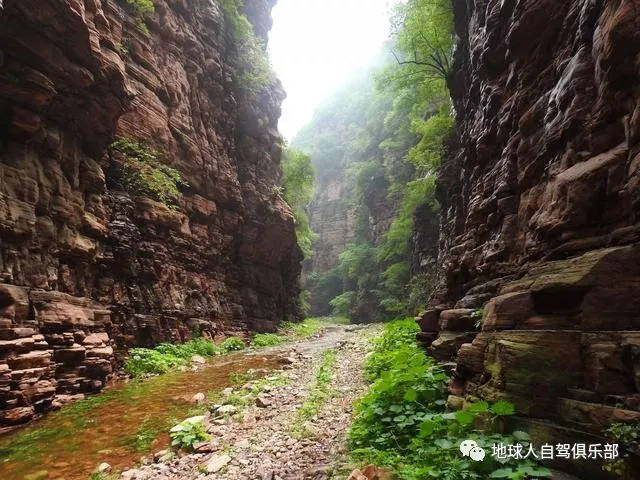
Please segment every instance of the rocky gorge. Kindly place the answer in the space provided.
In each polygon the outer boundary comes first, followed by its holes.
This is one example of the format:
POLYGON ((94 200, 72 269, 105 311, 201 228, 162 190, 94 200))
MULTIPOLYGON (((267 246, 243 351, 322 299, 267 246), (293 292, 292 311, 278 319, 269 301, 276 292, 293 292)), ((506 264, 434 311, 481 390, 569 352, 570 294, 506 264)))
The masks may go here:
MULTIPOLYGON (((235 332, 274 330, 279 321, 298 318, 298 278, 302 256, 296 244, 293 215, 278 191, 282 140, 276 128, 284 92, 275 78, 256 91, 242 87, 242 63, 231 25, 221 3, 209 1, 156 0, 154 13, 142 21, 129 3, 112 0, 8 0, 0 10, 0 430, 20 424, 76 394, 99 391, 118 364, 119 353, 131 346, 150 346, 164 340, 180 342, 199 332, 214 339, 235 332), (124 188, 119 180, 128 156, 112 146, 119 140, 152 153, 181 174, 180 191, 172 205, 124 188)), ((271 0, 245 1, 244 12, 263 43, 271 26, 271 0)))
POLYGON ((266 47, 276 0, 0 0, 0 435, 0 474, 27 480, 62 477, 129 480, 206 478, 463 479, 469 478, 636 479, 640 469, 640 3, 636 0, 405 0, 394 5, 387 48, 317 108, 312 120, 287 144, 277 129, 286 92, 270 67, 266 47), (619 444, 621 456, 603 461, 516 458, 502 462, 488 454, 492 444, 519 441, 526 445, 619 444), (459 446, 471 438, 488 451, 484 463, 468 461, 459 446), (64 445, 78 454, 78 466, 59 458, 64 445), (49 448, 29 457, 38 442, 49 442, 49 448), (20 428, 50 410, 61 409, 39 422, 20 428))

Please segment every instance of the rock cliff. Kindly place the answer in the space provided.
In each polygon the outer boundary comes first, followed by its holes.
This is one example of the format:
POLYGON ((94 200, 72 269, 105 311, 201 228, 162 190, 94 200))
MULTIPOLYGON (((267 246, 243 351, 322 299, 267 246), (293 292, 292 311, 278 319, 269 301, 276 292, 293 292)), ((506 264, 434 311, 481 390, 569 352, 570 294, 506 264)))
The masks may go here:
MULTIPOLYGON (((432 310, 421 316, 422 339, 436 356, 458 362, 451 392, 454 403, 464 396, 512 399, 534 430, 534 439, 575 441, 598 433, 610 422, 640 419, 640 223, 640 99, 638 85, 640 78, 640 4, 631 0, 506 0, 454 1, 458 42, 450 85, 457 113, 457 142, 439 176, 438 194, 442 207, 440 262, 447 280, 432 310), (484 317, 479 334, 474 326, 484 306, 484 317)), ((573 461, 573 467, 579 470, 584 466, 573 461)))
MULTIPOLYGON (((142 25, 123 0, 7 0, 0 14, 0 428, 26 421, 66 396, 100 389, 114 367, 117 352, 134 345, 151 345, 164 340, 181 341, 198 331, 213 337, 233 331, 272 330, 280 320, 296 318, 301 254, 297 246, 291 211, 279 195, 281 140, 276 127, 284 94, 278 81, 254 94, 242 89, 237 45, 219 2, 211 0, 155 0, 155 12, 142 25), (185 183, 174 207, 117 189, 118 157, 109 147, 117 138, 142 142, 158 152, 162 162, 180 171, 185 183)), ((270 12, 274 0, 246 0, 245 10, 258 36, 265 37, 271 25, 270 12)))

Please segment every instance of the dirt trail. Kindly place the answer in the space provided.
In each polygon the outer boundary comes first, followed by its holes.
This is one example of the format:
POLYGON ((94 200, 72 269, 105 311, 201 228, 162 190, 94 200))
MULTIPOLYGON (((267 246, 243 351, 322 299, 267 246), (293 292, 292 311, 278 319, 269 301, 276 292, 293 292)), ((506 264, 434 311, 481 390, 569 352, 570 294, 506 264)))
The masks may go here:
MULTIPOLYGON (((145 466, 124 472, 120 478, 127 480, 176 480, 209 479, 231 480, 246 479, 268 480, 327 479, 347 468, 341 463, 345 452, 347 431, 351 421, 353 402, 366 391, 361 368, 371 344, 371 337, 379 327, 336 326, 330 328, 320 337, 262 351, 286 353, 293 362, 278 375, 269 377, 275 384, 266 386, 251 404, 241 409, 230 418, 212 420, 208 429, 213 439, 202 447, 207 452, 182 455, 177 458, 163 457, 163 452, 147 459, 145 466), (332 373, 325 395, 311 407, 309 399, 317 395, 318 385, 317 375, 329 349, 336 353, 335 362, 328 370, 332 373), (303 405, 307 413, 300 413, 303 405)), ((249 388, 257 382, 251 382, 243 387, 249 388)), ((226 391, 227 397, 238 392, 234 392, 226 391)))

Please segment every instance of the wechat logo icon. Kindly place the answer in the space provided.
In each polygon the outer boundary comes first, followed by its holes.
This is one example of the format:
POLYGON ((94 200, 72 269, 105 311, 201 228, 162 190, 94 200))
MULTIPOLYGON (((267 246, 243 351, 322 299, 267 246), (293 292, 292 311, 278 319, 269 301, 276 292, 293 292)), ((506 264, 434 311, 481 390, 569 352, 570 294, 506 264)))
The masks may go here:
POLYGON ((480 447, 477 444, 474 440, 466 440, 460 443, 460 450, 463 455, 469 457, 473 460, 477 462, 482 461, 485 457, 485 451, 480 447))

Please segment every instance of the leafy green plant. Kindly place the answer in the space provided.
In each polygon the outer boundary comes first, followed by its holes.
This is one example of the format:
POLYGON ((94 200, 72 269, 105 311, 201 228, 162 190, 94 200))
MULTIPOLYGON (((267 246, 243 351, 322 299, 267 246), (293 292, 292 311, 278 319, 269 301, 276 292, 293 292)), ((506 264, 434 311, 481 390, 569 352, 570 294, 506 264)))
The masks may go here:
POLYGON ((237 337, 229 337, 220 345, 220 349, 225 352, 230 352, 243 350, 246 346, 243 340, 237 337))
POLYGON ((172 207, 181 194, 180 187, 188 187, 179 171, 160 162, 160 154, 148 146, 131 139, 120 139, 110 145, 111 152, 120 152, 119 161, 118 183, 125 190, 131 193, 148 197, 163 203, 172 207))
POLYGON ((629 451, 640 451, 640 422, 629 423, 613 422, 608 427, 603 430, 603 434, 614 441, 619 443, 623 448, 629 451))
POLYGON ((620 457, 614 460, 607 461, 603 464, 602 469, 607 472, 612 473, 621 478, 632 478, 625 476, 629 473, 629 467, 626 463, 626 458, 632 456, 637 456, 640 452, 640 422, 625 423, 617 422, 613 422, 601 432, 613 442, 618 443, 621 451, 620 457))
POLYGON ((200 355, 205 357, 209 357, 223 353, 223 349, 217 346, 212 342, 200 337, 179 345, 167 343, 163 343, 152 349, 146 348, 134 348, 129 351, 129 355, 125 361, 124 365, 124 369, 126 373, 134 377, 138 377, 151 374, 163 374, 178 366, 189 364, 193 355, 200 355))
POLYGON ((386 325, 383 336, 375 341, 375 347, 367 362, 366 369, 371 385, 369 391, 356 405, 356 416, 350 432, 352 455, 358 460, 392 468, 401 480, 418 480, 444 478, 453 480, 495 478, 508 478, 519 479, 549 477, 552 472, 529 461, 506 460, 502 462, 487 456, 483 462, 473 462, 460 454, 459 446, 462 441, 469 439, 476 441, 481 448, 490 451, 493 444, 502 443, 507 445, 518 443, 527 448, 529 439, 525 432, 501 433, 503 423, 501 418, 516 413, 512 403, 502 401, 491 404, 485 401, 474 403, 459 411, 448 411, 446 407, 448 377, 437 364, 418 347, 415 340, 416 323, 411 319, 393 321, 386 325), (479 425, 491 425, 490 431, 480 430, 479 425))
POLYGON ((210 439, 210 435, 207 433, 202 421, 197 421, 188 419, 176 425, 171 429, 169 434, 172 441, 171 446, 178 449, 192 450, 194 444, 200 442, 205 441, 210 439))

